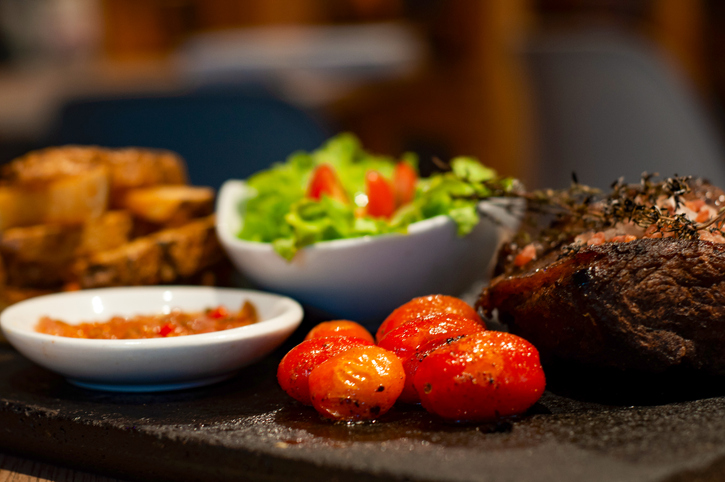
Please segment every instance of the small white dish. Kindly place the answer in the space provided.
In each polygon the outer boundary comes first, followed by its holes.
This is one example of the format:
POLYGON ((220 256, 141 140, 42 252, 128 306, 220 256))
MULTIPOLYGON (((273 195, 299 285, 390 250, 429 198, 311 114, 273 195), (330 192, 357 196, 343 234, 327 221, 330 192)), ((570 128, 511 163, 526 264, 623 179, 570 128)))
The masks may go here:
POLYGON ((232 261, 246 279, 262 289, 290 296, 330 317, 350 319, 359 322, 374 330, 392 310, 415 297, 431 294, 463 295, 489 277, 495 253, 506 232, 517 228, 520 218, 515 208, 522 206, 518 199, 493 199, 480 203, 481 221, 466 237, 457 236, 455 221, 446 216, 440 216, 409 225, 408 234, 390 234, 323 242, 301 249, 290 263, 275 252, 270 244, 244 241, 236 237, 243 225, 244 202, 250 194, 245 181, 231 180, 224 183, 217 197, 217 236, 232 261))
POLYGON ((280 345, 299 325, 303 316, 302 307, 295 301, 285 297, 256 291, 205 287, 156 286, 146 287, 109 288, 62 293, 33 298, 8 307, 0 315, 0 325, 6 338, 18 351, 37 364, 64 376, 72 383, 86 388, 112 391, 145 392, 181 389, 210 384, 228 378, 241 368, 261 359, 280 345), (71 323, 109 320, 113 315, 127 316, 162 313, 175 309, 194 312, 221 305, 231 310, 239 309, 247 299, 257 308, 260 321, 251 325, 212 333, 164 338, 122 340, 81 339, 44 334, 34 331, 39 318, 45 315, 71 323))

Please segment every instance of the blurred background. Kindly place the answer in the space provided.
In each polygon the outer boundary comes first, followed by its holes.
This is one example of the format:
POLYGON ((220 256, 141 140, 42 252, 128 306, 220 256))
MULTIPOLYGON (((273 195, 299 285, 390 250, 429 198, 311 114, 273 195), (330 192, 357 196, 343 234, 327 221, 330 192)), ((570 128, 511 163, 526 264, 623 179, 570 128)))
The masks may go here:
POLYGON ((297 149, 312 149, 337 131, 354 131, 371 151, 393 155, 409 150, 419 153, 423 173, 434 169, 434 158, 445 160, 456 155, 472 155, 506 175, 518 176, 530 187, 566 187, 575 171, 580 182, 605 187, 620 176, 635 182, 642 171, 701 175, 725 186, 725 159, 722 146, 725 64, 720 61, 725 45, 725 4, 716 0, 7 0, 0 0, 0 163, 33 149, 54 144, 88 143, 112 146, 136 145, 174 149, 187 158, 192 182, 218 187, 224 179, 245 177, 297 149))

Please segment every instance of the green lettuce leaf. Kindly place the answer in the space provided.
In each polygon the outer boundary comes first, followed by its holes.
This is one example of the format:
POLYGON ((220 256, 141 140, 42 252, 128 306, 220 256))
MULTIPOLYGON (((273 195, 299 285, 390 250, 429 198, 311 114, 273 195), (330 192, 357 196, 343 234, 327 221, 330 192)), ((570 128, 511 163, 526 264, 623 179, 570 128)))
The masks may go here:
MULTIPOLYGON (((364 151, 357 137, 348 133, 343 133, 328 140, 323 146, 312 152, 294 152, 288 159, 250 177, 247 182, 254 195, 245 202, 243 212, 244 225, 238 235, 241 239, 272 244, 274 250, 287 260, 291 260, 299 249, 317 242, 391 233, 405 233, 409 224, 440 215, 448 215, 456 222, 459 235, 463 236, 471 231, 479 221, 477 206, 478 200, 491 194, 490 190, 482 183, 498 178, 495 171, 482 165, 475 159, 468 157, 457 157, 451 161, 451 171, 417 181, 415 200, 400 207, 389 220, 356 215, 368 200, 365 191, 365 174, 375 169, 388 179, 392 179, 396 160, 390 157, 370 154, 364 151), (343 203, 324 196, 318 201, 304 197, 314 168, 325 163, 333 167, 351 202, 343 203)), ((414 153, 405 153, 400 160, 409 164, 417 170, 418 158, 414 153)))

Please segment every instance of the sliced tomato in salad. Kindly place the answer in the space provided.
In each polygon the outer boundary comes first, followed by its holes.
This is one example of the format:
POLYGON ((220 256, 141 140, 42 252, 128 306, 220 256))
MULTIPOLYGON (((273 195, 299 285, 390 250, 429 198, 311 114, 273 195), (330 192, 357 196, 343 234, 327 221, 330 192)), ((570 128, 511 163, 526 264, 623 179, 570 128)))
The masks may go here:
MULTIPOLYGON (((381 218, 390 218, 397 208, 412 201, 415 195, 416 184, 419 179, 414 168, 405 162, 398 162, 395 167, 392 182, 388 180, 379 172, 375 170, 368 170, 365 175, 366 192, 368 200, 366 207, 358 214, 381 218)), ((348 203, 349 199, 347 194, 332 166, 328 164, 320 164, 313 172, 307 190, 307 197, 314 200, 320 200, 324 194, 343 203, 348 203)))
POLYGON ((416 185, 418 178, 416 170, 409 164, 405 162, 400 162, 396 164, 393 176, 393 187, 395 196, 396 206, 399 207, 410 202, 414 199, 416 185))
POLYGON ((377 171, 371 170, 366 173, 366 184, 368 200, 367 209, 367 214, 372 217, 389 218, 396 209, 395 197, 391 184, 377 171))
POLYGON ((328 164, 320 164, 314 171, 308 186, 307 196, 312 199, 319 200, 324 194, 343 203, 348 203, 348 198, 344 188, 338 178, 333 168, 328 164))

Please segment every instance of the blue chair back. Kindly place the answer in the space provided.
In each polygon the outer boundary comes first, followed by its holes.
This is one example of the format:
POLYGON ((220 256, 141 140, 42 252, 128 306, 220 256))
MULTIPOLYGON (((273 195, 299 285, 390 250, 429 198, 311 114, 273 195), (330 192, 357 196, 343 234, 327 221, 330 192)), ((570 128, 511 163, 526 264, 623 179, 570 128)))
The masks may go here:
POLYGON ((570 184, 572 171, 576 172, 580 182, 605 189, 622 175, 627 182, 639 182, 642 171, 657 172, 664 178, 675 174, 705 177, 721 187, 725 186, 725 150, 710 115, 685 80, 681 78, 655 47, 640 38, 613 32, 588 32, 545 37, 533 41, 527 52, 527 63, 538 116, 540 157, 529 187, 547 187, 564 188, 570 184))

